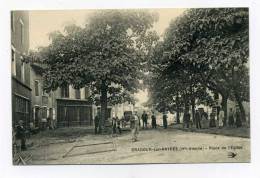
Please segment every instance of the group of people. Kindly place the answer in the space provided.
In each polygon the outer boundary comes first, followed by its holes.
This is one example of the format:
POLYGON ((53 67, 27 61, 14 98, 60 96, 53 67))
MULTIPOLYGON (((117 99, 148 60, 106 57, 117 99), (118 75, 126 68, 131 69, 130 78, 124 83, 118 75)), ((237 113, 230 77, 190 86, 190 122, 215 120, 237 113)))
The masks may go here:
MULTIPOLYGON (((228 119, 228 126, 233 127, 241 127, 242 125, 242 117, 241 113, 239 109, 235 110, 237 111, 235 113, 231 107, 229 112, 228 119)), ((224 112, 223 110, 223 114, 224 116, 224 112)), ((224 120, 224 117, 223 118, 224 120)))
MULTIPOLYGON (((143 124, 143 129, 147 129, 148 128, 147 124, 148 126, 148 115, 145 110, 144 112, 143 110, 143 113, 141 117, 143 123, 142 126, 143 124)), ((157 127, 157 123, 156 119, 157 120, 155 115, 156 114, 152 113, 151 120, 151 125, 153 129, 156 129, 157 127)), ((163 124, 164 128, 167 128, 167 116, 165 113, 163 116, 163 124)))
MULTIPOLYGON (((148 117, 148 115, 144 110, 143 113, 141 117, 143 122, 143 129, 147 129, 148 117)), ((152 113, 151 118, 151 125, 153 129, 156 129, 157 127, 157 119, 154 113, 152 113)), ((163 125, 164 129, 167 129, 168 123, 167 118, 168 120, 168 117, 166 113, 164 113, 163 116, 163 125)))
MULTIPOLYGON (((149 119, 148 115, 145 110, 143 112, 141 116, 142 117, 139 117, 137 111, 133 111, 135 112, 130 116, 130 127, 132 135, 132 140, 133 142, 137 141, 137 136, 139 132, 139 130, 141 126, 141 120, 142 122, 142 128, 144 129, 148 129, 148 119, 149 119)), ((119 119, 118 116, 113 116, 111 120, 112 121, 111 124, 112 136, 117 136, 118 132, 120 135, 122 132, 121 126, 123 125, 124 119, 119 119)), ((95 129, 94 130, 95 134, 98 134, 100 131, 100 114, 97 114, 94 120, 95 129)), ((154 113, 152 113, 151 118, 151 128, 156 129, 157 127, 157 119, 154 113)), ((167 119, 167 115, 165 114, 163 114, 163 126, 166 130, 168 125, 167 119)))
MULTIPOLYGON (((193 120, 191 120, 191 116, 188 110, 187 109, 184 113, 183 120, 183 126, 184 128, 188 128, 194 124, 195 125, 197 129, 209 128, 216 127, 221 128, 224 126, 225 120, 224 121, 225 117, 224 111, 221 107, 218 113, 218 115, 214 112, 210 113, 209 118, 208 115, 206 112, 197 110, 195 111, 195 115, 193 120)), ((238 110, 234 113, 232 108, 230 108, 227 120, 227 125, 230 127, 235 127, 233 126, 240 127, 242 126, 242 121, 240 112, 238 110)))
MULTIPOLYGON (((132 140, 133 142, 137 141, 137 135, 139 134, 140 124, 141 126, 139 117, 136 110, 130 120, 130 126, 132 134, 132 140)), ((144 110, 143 113, 141 117, 142 121, 143 129, 147 129, 148 127, 148 115, 144 110)), ((152 113, 151 120, 151 124, 153 129, 156 129, 157 127, 156 117, 154 113, 152 113)), ((165 113, 163 116, 163 125, 166 130, 167 127, 167 116, 165 113)))
MULTIPOLYGON (((116 135, 117 133, 121 134, 122 130, 121 132, 121 124, 122 120, 119 119, 118 116, 114 116, 113 118, 112 116, 112 135, 116 135)), ((101 133, 100 132, 102 128, 99 126, 101 125, 100 122, 100 115, 99 113, 95 116, 94 121, 94 128, 95 126, 94 130, 95 134, 101 133)))

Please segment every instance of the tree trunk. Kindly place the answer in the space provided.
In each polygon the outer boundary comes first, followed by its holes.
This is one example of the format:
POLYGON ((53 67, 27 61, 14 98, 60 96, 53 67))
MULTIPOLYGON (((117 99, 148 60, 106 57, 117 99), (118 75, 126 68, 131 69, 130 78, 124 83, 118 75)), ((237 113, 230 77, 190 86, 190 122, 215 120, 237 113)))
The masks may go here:
POLYGON ((179 97, 177 93, 176 100, 176 107, 177 113, 176 114, 177 120, 177 124, 180 124, 180 112, 179 101, 179 97))
POLYGON ((177 124, 180 124, 180 111, 178 105, 177 107, 177 115, 176 113, 177 117, 177 124))
POLYGON ((242 121, 244 121, 245 123, 246 119, 245 110, 242 103, 241 99, 239 95, 235 90, 234 93, 237 103, 239 107, 240 113, 241 111, 241 115, 242 119, 241 117, 242 121))
POLYGON ((192 108, 192 123, 195 123, 195 97, 193 95, 193 88, 191 84, 190 87, 190 93, 191 99, 190 100, 192 108))
POLYGON ((195 100, 192 96, 191 102, 192 108, 192 121, 194 125, 195 123, 195 100))
POLYGON ((224 94, 221 94, 222 98, 221 104, 224 112, 224 122, 223 123, 225 127, 227 123, 227 104, 228 96, 224 94))
POLYGON ((104 129, 105 125, 105 121, 107 118, 106 119, 107 113, 107 90, 106 81, 104 80, 102 80, 101 89, 101 95, 100 99, 101 107, 101 116, 99 124, 100 128, 100 133, 102 133, 104 129))

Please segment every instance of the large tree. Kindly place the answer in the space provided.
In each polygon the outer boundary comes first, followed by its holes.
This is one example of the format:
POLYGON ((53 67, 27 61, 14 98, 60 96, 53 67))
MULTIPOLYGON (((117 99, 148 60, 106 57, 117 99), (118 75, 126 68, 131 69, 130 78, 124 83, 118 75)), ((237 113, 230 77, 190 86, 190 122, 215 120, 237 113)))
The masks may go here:
POLYGON ((44 73, 45 85, 45 90, 54 90, 60 87, 70 84, 75 88, 79 88, 89 86, 92 92, 95 96, 99 96, 101 107, 101 126, 103 128, 107 110, 108 99, 115 103, 122 102, 126 99, 132 100, 129 94, 137 91, 139 86, 139 82, 142 78, 142 71, 146 57, 149 53, 150 47, 157 38, 155 33, 151 29, 158 18, 156 14, 150 12, 137 10, 102 10, 93 14, 88 20, 84 27, 73 25, 65 27, 63 32, 54 32, 50 34, 51 44, 47 47, 41 48, 39 52, 41 60, 47 67, 44 73))
MULTIPOLYGON (((248 8, 210 8, 208 9, 192 9, 187 11, 181 16, 171 23, 169 27, 166 31, 163 43, 163 53, 161 61, 163 69, 160 71, 165 71, 170 68, 176 68, 176 65, 180 65, 185 68, 179 70, 188 71, 192 74, 192 79, 199 79, 197 82, 203 85, 211 90, 215 93, 221 94, 222 98, 222 106, 225 112, 225 119, 227 116, 227 100, 231 93, 238 93, 238 91, 245 91, 248 87, 248 82, 242 82, 238 83, 237 78, 238 73, 242 73, 243 76, 248 76, 243 69, 248 62, 249 45, 248 40, 248 8)), ((238 94, 237 99, 241 104, 242 99, 238 94)), ((242 105, 240 106, 241 110, 243 110, 242 105)))

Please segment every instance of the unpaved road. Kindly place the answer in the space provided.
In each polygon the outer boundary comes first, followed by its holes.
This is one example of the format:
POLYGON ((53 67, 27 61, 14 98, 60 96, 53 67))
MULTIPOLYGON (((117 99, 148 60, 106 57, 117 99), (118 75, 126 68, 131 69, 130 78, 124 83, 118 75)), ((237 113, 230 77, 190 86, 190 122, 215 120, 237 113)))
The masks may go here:
MULTIPOLYGON (((116 137, 97 135, 89 135, 77 138, 76 141, 69 143, 62 143, 52 144, 45 146, 36 146, 26 152, 32 154, 33 159, 31 164, 120 164, 143 163, 190 163, 221 162, 250 162, 250 139, 246 138, 222 136, 218 135, 199 133, 184 132, 180 130, 176 130, 171 128, 166 130, 160 128, 156 130, 141 130, 139 136, 139 141, 132 143, 130 132, 126 133, 121 136, 116 137), (113 148, 113 144, 93 145, 94 146, 79 147, 71 151, 68 157, 63 157, 74 145, 85 145, 106 142, 111 140, 115 145, 117 151, 111 151, 99 153, 86 154, 94 151, 98 152, 101 150, 110 150, 113 148), (233 158, 228 157, 228 154, 233 154, 233 158)), ((43 138, 42 143, 47 142, 43 138)))

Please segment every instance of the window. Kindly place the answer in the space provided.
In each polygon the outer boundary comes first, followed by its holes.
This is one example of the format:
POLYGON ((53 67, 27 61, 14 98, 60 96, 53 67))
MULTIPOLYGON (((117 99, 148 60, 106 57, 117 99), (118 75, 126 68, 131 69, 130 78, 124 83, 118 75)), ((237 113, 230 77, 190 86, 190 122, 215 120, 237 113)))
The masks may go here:
POLYGON ((35 96, 39 96, 39 81, 37 80, 36 79, 34 83, 35 87, 34 85, 35 89, 35 96))
POLYGON ((47 107, 43 107, 42 110, 42 118, 47 118, 47 107))
POLYGON ((85 99, 88 99, 90 95, 89 88, 87 87, 85 87, 85 99))
POLYGON ((65 98, 69 98, 69 85, 62 87, 61 90, 61 97, 65 98))
POLYGON ((47 106, 48 104, 48 96, 42 96, 42 101, 43 105, 47 106))
POLYGON ((17 96, 15 98, 15 110, 16 112, 25 113, 29 113, 29 104, 27 100, 21 97, 17 96))
POLYGON ((75 97, 76 99, 80 99, 80 89, 75 89, 75 97))
POLYGON ((16 64, 15 51, 14 49, 11 49, 11 53, 12 63, 12 75, 16 76, 16 64))
POLYGON ((26 63, 22 62, 21 69, 21 78, 22 82, 25 82, 25 64, 26 63))
POLYGON ((21 44, 25 43, 24 42, 24 24, 21 18, 20 21, 20 28, 21 32, 20 30, 20 36, 21 44))
POLYGON ((15 28, 14 27, 14 15, 12 11, 11 13, 11 30, 13 33, 15 28))
POLYGON ((53 108, 49 108, 49 118, 52 119, 53 119, 53 108))
POLYGON ((76 120, 79 121, 80 121, 80 108, 75 108, 76 110, 76 120))

